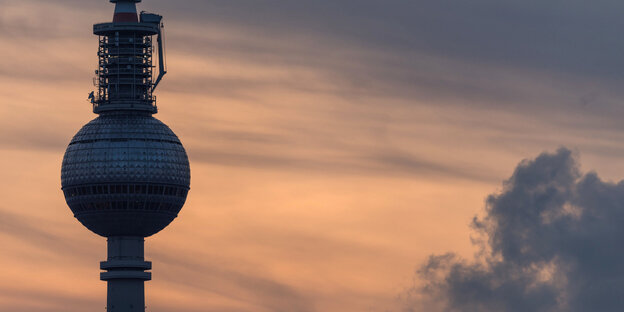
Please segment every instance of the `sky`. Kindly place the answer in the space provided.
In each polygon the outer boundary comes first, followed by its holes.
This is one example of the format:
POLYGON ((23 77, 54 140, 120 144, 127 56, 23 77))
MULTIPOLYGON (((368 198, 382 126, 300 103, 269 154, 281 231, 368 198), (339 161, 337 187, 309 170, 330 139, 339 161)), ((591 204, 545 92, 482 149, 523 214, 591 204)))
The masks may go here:
MULTIPOLYGON (((624 286, 624 255, 619 248, 624 234, 619 226, 624 219, 624 149, 621 144, 624 138, 624 42, 622 36, 624 4, 620 1, 541 0, 507 1, 483 0, 338 0, 330 1, 226 0, 144 1, 137 8, 164 15, 168 73, 157 89, 158 118, 170 126, 184 143, 191 163, 191 192, 178 218, 165 230, 146 240, 146 258, 153 262, 153 280, 146 284, 147 311, 327 312, 514 311, 621 311, 624 307, 619 290, 624 286)), ((87 100, 96 67, 97 38, 92 34, 92 23, 111 21, 113 5, 103 0, 0 0, 0 198, 0 311, 65 312, 105 309, 106 287, 99 279, 99 262, 106 259, 106 240, 88 231, 73 218, 60 190, 60 167, 65 148, 79 128, 95 117, 87 100)))

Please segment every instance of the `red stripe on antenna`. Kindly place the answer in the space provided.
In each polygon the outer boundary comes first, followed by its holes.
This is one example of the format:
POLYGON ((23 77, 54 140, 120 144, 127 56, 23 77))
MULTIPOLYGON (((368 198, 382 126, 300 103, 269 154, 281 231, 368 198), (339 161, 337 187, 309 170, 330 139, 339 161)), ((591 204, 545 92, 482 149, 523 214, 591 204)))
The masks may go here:
POLYGON ((138 18, 136 13, 135 12, 129 13, 131 12, 120 12, 114 14, 113 23, 120 22, 138 22, 138 18))

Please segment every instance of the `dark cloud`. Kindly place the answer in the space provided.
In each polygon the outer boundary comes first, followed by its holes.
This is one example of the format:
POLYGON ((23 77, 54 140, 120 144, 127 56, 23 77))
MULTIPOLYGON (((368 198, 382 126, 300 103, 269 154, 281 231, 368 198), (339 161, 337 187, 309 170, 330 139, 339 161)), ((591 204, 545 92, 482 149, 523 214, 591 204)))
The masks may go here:
POLYGON ((453 0, 437 1, 414 1, 394 0, 381 2, 372 0, 345 0, 328 2, 253 0, 235 1, 187 1, 183 4, 160 0, 142 5, 168 11, 171 17, 234 24, 254 32, 267 34, 273 37, 282 34, 313 34, 338 38, 349 43, 361 43, 405 55, 419 50, 433 54, 478 61, 537 68, 546 67, 564 71, 574 71, 621 77, 621 71, 614 70, 614 66, 621 68, 624 62, 620 56, 624 44, 618 40, 618 31, 624 24, 618 13, 624 9, 624 4, 613 1, 594 2, 550 0, 546 1, 511 1, 503 2, 490 0, 464 1, 453 0))
POLYGON ((520 1, 504 2, 487 0, 469 1, 356 1, 346 0, 326 2, 294 1, 189 1, 182 4, 156 0, 142 5, 167 13, 170 30, 170 50, 203 55, 207 58, 226 58, 291 69, 306 68, 321 74, 316 78, 328 83, 319 87, 312 78, 296 77, 290 81, 275 79, 271 82, 247 80, 223 81, 210 75, 191 75, 170 80, 171 86, 190 92, 208 89, 219 94, 232 95, 233 91, 220 85, 231 83, 237 95, 246 90, 251 91, 271 85, 280 85, 289 90, 309 91, 308 95, 321 94, 337 95, 357 102, 360 97, 383 97, 407 100, 409 105, 434 102, 438 105, 471 105, 535 116, 557 123, 565 118, 554 118, 564 107, 566 116, 577 114, 610 117, 623 112, 614 100, 623 97, 620 86, 624 71, 624 43, 617 40, 624 21, 615 12, 623 11, 624 4, 608 1, 593 3, 577 1, 520 1), (203 34, 220 29, 234 29, 247 37, 211 38, 203 34), (578 104, 592 102, 593 98, 600 99, 601 107, 578 104))
POLYGON ((442 311, 622 311, 624 307, 621 290, 624 286, 624 253, 620 247, 624 236, 624 182, 614 183, 602 181, 595 173, 580 173, 576 159, 571 151, 563 148, 552 154, 545 153, 533 160, 523 161, 516 169, 511 178, 504 183, 502 192, 487 197, 485 218, 474 218, 473 225, 481 236, 483 252, 478 261, 470 263, 452 254, 430 257, 429 261, 418 270, 418 276, 425 280, 425 286, 413 288, 407 297, 405 311, 415 311, 417 295, 424 295, 428 300, 442 304, 442 311))
POLYGON ((233 25, 270 38, 282 35, 317 36, 334 38, 346 43, 376 49, 381 49, 402 57, 398 63, 413 63, 408 59, 418 52, 474 62, 493 63, 504 66, 541 69, 547 68, 557 71, 623 78, 621 74, 624 60, 620 57, 624 44, 616 39, 624 23, 617 12, 624 10, 624 4, 613 1, 594 2, 549 0, 545 1, 518 1, 504 2, 488 0, 467 1, 414 1, 394 0, 381 2, 372 0, 347 0, 327 2, 319 1, 227 1, 186 1, 183 5, 169 1, 157 0, 142 6, 167 11, 171 19, 187 19, 233 25))

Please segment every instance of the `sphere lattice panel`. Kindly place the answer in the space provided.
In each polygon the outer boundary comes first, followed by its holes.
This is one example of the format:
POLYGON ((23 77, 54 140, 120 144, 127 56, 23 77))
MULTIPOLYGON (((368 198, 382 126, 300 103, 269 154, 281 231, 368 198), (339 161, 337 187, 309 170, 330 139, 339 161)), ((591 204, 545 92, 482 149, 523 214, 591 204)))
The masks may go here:
POLYGON ((166 227, 177 215, 184 204, 190 186, 190 169, 187 155, 177 136, 163 123, 147 114, 129 114, 104 114, 85 125, 72 139, 65 153, 61 173, 61 183, 67 203, 77 219, 90 230, 102 236, 151 236, 166 227))

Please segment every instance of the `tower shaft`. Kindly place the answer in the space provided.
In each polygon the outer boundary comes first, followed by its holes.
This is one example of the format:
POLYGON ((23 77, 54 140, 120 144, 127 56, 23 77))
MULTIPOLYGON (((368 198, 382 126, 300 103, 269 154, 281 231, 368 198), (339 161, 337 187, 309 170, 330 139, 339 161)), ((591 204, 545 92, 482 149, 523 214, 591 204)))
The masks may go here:
POLYGON ((100 268, 108 271, 100 273, 100 279, 107 282, 107 312, 145 312, 144 282, 151 279, 151 273, 144 271, 151 269, 151 262, 144 260, 144 237, 109 237, 107 241, 108 243, 108 260, 100 263, 100 268))

